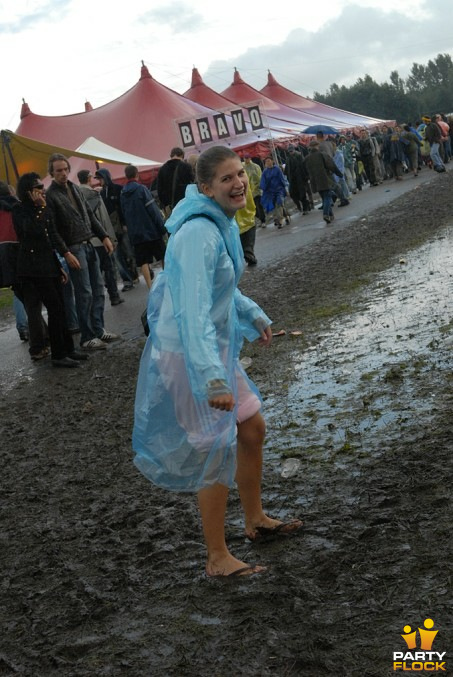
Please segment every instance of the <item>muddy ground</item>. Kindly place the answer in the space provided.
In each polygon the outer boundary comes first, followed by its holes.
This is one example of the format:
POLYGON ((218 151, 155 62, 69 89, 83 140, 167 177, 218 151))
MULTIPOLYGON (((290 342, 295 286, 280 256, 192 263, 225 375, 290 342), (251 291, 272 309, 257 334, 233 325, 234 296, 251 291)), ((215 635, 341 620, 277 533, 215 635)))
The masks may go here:
MULTIPOLYGON (((287 676, 380 677, 392 674, 393 651, 404 651, 403 626, 419 627, 430 616, 439 632, 434 650, 450 652, 453 626, 451 500, 453 437, 453 307, 447 320, 436 297, 409 330, 401 333, 395 313, 387 325, 395 334, 395 348, 373 360, 381 349, 377 339, 357 350, 353 333, 346 342, 339 329, 366 311, 376 287, 391 298, 393 273, 433 240, 451 246, 448 229, 453 217, 453 177, 442 174, 381 210, 298 252, 273 268, 251 270, 243 277, 242 290, 257 300, 286 334, 276 338, 268 351, 247 345, 244 356, 253 358, 249 373, 261 388, 268 425, 263 488, 266 508, 275 516, 302 516, 306 526, 298 537, 251 545, 243 538, 237 492, 231 493, 227 529, 230 547, 239 558, 269 565, 266 574, 232 581, 206 579, 204 573, 204 549, 194 497, 163 492, 147 482, 132 465, 131 434, 135 380, 143 341, 139 339, 110 346, 108 354, 96 354, 84 368, 67 374, 44 367, 34 383, 20 382, 1 402, 1 598, 0 674, 40 677, 123 675, 132 677, 165 676, 248 677, 287 676), (338 367, 325 346, 335 345, 336 332, 342 353, 349 353, 348 369, 341 368, 332 392, 312 391, 319 376, 338 367), (299 459, 300 469, 290 478, 281 477, 281 463, 287 456, 299 459), (420 324, 421 340, 401 357, 398 346, 417 337, 420 324), (369 350, 371 368, 356 370, 356 360, 369 350), (383 270, 390 276, 384 285, 379 276, 383 270), (353 393, 344 390, 354 378, 353 393)), ((417 295, 429 295, 428 279, 419 277, 417 295)), ((451 273, 443 271, 446 298, 451 299, 451 273)), ((413 303, 410 291, 399 301, 402 306, 413 303)))

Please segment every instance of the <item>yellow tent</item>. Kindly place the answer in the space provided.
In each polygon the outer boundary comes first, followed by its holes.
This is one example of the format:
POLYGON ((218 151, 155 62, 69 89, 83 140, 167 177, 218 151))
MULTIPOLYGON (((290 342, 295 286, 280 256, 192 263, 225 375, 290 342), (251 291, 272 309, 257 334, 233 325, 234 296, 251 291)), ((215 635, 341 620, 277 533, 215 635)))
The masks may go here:
POLYGON ((139 166, 160 166, 160 163, 133 155, 102 143, 91 137, 84 142, 87 146, 87 150, 82 151, 67 149, 18 135, 8 130, 2 130, 0 134, 1 138, 0 173, 0 179, 10 184, 16 184, 18 177, 25 173, 33 171, 38 173, 43 179, 47 174, 48 157, 53 153, 60 153, 69 158, 82 158, 86 160, 123 166, 130 163, 139 166))

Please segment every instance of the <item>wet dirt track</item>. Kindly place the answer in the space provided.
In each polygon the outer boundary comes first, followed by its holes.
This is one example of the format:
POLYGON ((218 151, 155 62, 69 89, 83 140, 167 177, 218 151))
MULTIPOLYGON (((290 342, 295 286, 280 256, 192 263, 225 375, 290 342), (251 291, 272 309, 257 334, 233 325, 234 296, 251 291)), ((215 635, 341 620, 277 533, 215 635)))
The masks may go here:
POLYGON ((236 557, 269 565, 267 574, 233 581, 208 580, 203 574, 204 550, 194 497, 160 492, 139 475, 132 464, 131 433, 135 377, 143 341, 138 339, 111 346, 107 354, 97 355, 79 372, 62 375, 58 370, 45 369, 39 382, 18 384, 0 404, 2 452, 1 523, 0 674, 34 676, 262 676, 359 677, 392 675, 392 652, 404 650, 403 626, 419 627, 428 616, 436 621, 436 650, 449 652, 452 626, 451 490, 453 439, 453 360, 452 257, 453 181, 449 175, 433 176, 432 181, 327 239, 300 250, 273 268, 257 269, 244 276, 242 290, 257 300, 274 320, 274 330, 286 330, 268 352, 248 344, 243 355, 253 358, 249 372, 262 390, 268 427, 263 490, 266 508, 275 516, 302 515, 306 526, 299 537, 252 545, 243 538, 237 492, 231 494, 226 534, 236 557), (281 463, 287 457, 298 457, 301 469, 287 480, 280 476, 281 463))

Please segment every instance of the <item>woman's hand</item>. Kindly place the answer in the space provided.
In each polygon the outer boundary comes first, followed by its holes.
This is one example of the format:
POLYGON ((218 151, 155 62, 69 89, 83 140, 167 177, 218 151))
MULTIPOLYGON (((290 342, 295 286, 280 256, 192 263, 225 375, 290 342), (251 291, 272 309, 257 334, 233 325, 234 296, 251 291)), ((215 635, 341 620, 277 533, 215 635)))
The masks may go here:
POLYGON ((32 189, 34 190, 28 192, 28 194, 34 205, 38 207, 46 206, 46 203, 45 196, 42 190, 38 189, 32 189))
POLYGON ((232 411, 235 405, 235 401, 232 394, 220 394, 222 395, 217 395, 208 400, 209 405, 210 407, 226 411, 232 411))
POLYGON ((66 271, 62 268, 60 268, 60 278, 63 285, 67 284, 69 277, 66 271))
POLYGON ((269 324, 261 333, 261 335, 259 339, 258 338, 258 343, 264 346, 264 347, 268 347, 272 341, 272 331, 270 326, 269 324))

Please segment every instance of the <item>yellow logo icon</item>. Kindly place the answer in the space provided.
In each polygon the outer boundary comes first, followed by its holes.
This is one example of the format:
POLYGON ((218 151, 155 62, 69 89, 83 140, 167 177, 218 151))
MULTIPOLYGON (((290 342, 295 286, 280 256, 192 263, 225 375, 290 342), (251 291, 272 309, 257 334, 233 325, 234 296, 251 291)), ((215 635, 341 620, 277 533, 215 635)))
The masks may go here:
POLYGON ((423 623, 423 627, 413 631, 411 625, 405 625, 401 636, 405 641, 408 651, 404 652, 393 652, 393 671, 414 672, 426 671, 431 672, 446 672, 446 664, 444 660, 446 652, 432 651, 434 641, 439 631, 434 628, 434 620, 430 618, 426 618, 423 623))

